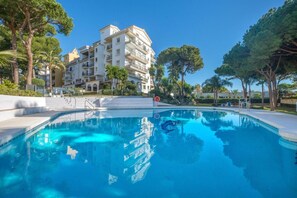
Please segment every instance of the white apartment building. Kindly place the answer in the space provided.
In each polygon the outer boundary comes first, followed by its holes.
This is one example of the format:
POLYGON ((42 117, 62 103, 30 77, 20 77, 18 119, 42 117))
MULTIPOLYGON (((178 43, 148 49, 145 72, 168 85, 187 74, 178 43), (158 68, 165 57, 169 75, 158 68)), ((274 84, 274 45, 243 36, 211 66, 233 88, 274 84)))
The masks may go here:
POLYGON ((149 74, 150 65, 155 63, 155 53, 151 46, 152 46, 152 42, 145 30, 133 25, 125 29, 121 30, 117 27, 112 25, 108 25, 100 30, 100 41, 95 42, 90 46, 85 46, 71 52, 64 56, 67 64, 64 79, 64 87, 81 87, 88 91, 96 91, 100 89, 103 82, 109 81, 106 77, 105 67, 108 65, 115 65, 126 68, 129 72, 129 76, 128 80, 137 84, 138 90, 140 92, 147 93, 153 88, 153 84, 149 74))

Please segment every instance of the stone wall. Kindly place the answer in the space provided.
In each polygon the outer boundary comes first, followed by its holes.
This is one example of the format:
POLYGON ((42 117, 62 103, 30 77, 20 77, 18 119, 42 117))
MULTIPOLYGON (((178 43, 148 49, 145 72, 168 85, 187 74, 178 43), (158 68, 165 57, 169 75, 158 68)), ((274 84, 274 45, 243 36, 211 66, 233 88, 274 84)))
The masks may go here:
POLYGON ((39 107, 46 107, 46 101, 44 97, 30 97, 14 96, 4 95, 0 95, 0 110, 20 109, 24 108, 39 107))

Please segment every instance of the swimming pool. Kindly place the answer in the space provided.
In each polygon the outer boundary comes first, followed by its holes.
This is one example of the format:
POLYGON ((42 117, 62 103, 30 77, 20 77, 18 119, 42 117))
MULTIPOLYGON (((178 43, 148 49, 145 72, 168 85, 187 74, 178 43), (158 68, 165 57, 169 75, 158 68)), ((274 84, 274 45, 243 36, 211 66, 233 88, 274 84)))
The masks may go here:
POLYGON ((64 115, 52 121, 48 125, 34 133, 19 138, 0 148, 0 197, 297 197, 297 144, 281 139, 277 134, 277 130, 249 117, 231 112, 223 111, 188 109, 180 110, 160 109, 158 110, 115 110, 73 113, 64 115))

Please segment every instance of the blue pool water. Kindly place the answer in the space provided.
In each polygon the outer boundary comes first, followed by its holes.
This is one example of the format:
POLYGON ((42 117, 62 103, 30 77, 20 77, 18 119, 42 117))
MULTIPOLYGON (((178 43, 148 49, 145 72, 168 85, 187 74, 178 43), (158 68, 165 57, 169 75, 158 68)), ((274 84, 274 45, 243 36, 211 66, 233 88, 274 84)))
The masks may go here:
POLYGON ((297 144, 281 139, 278 135, 276 130, 251 118, 230 112, 195 110, 108 110, 110 111, 85 112, 63 115, 36 132, 19 138, 5 146, 0 148, 0 197, 148 197, 287 197, 297 197, 297 144))

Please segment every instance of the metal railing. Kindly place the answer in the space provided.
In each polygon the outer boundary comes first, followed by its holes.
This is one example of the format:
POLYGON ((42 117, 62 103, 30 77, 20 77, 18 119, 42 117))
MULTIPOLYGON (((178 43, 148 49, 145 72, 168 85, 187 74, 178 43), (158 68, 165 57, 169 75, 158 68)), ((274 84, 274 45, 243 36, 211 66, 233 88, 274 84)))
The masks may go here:
POLYGON ((84 105, 85 109, 95 109, 95 107, 91 101, 90 101, 86 98, 85 97, 85 101, 84 105))

